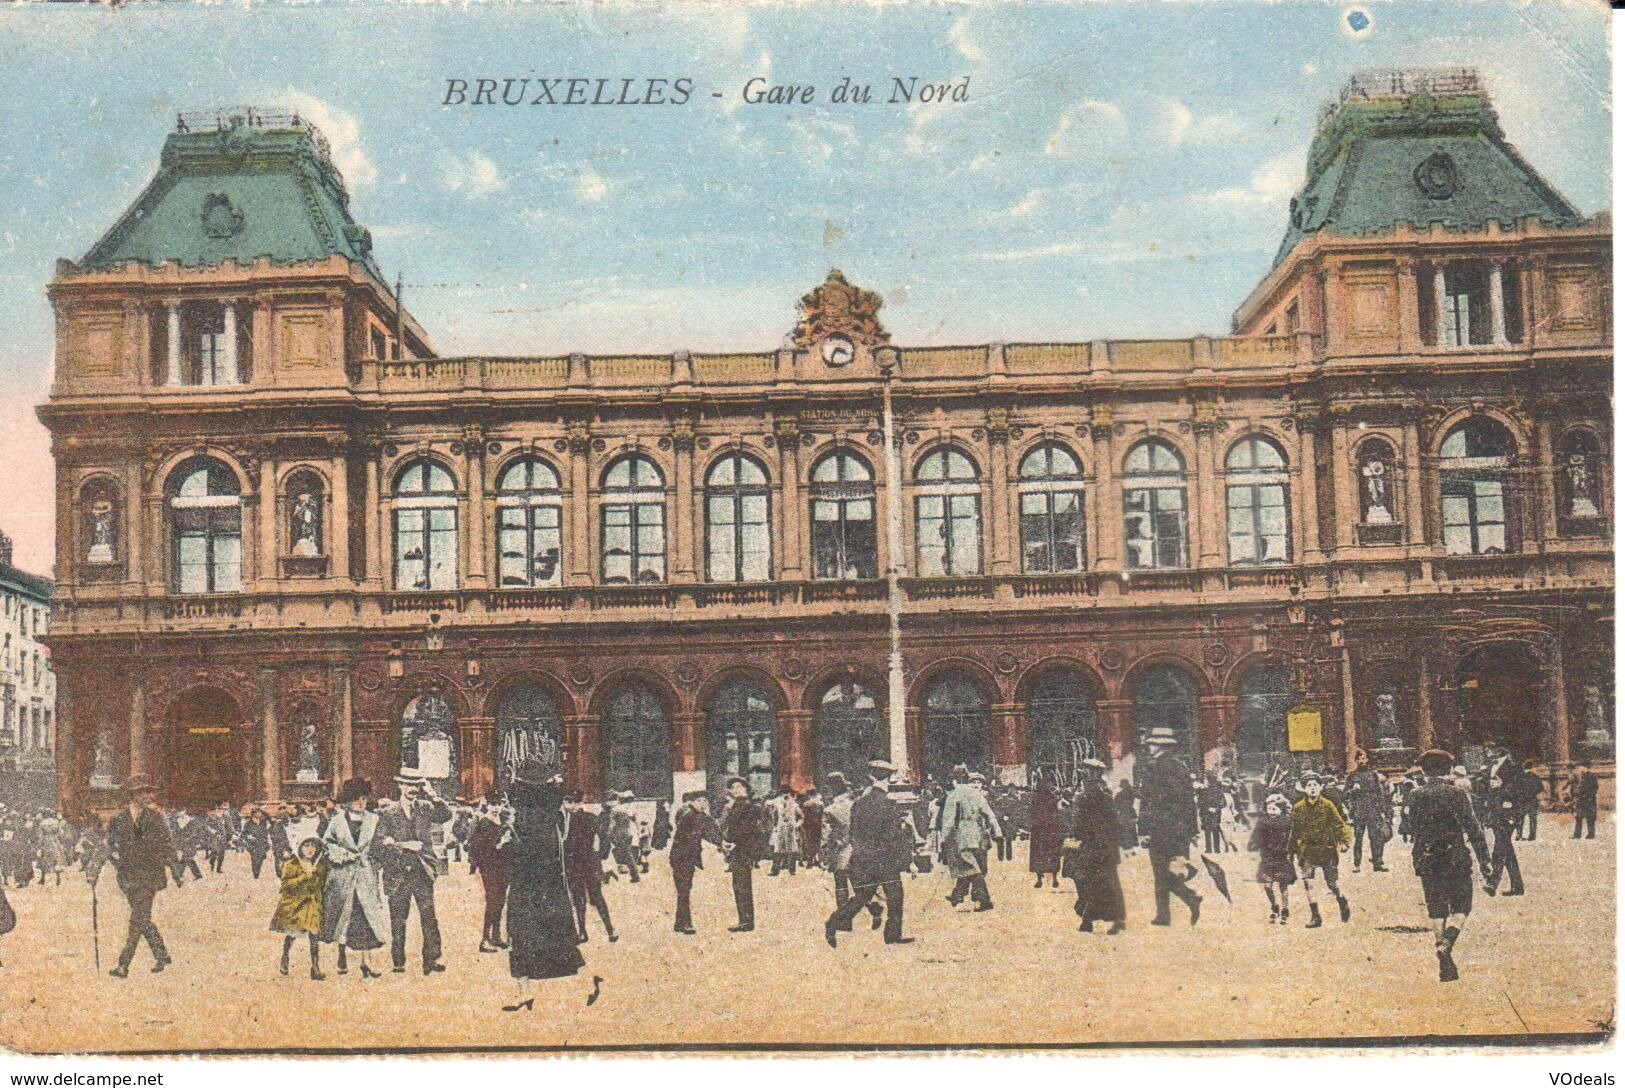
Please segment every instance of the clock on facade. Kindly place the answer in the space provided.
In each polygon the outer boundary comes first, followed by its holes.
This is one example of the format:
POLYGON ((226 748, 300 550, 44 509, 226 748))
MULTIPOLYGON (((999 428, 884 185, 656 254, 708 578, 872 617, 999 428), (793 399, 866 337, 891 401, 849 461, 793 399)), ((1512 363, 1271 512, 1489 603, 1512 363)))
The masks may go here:
POLYGON ((853 342, 849 338, 839 335, 827 337, 821 344, 821 355, 827 365, 834 367, 844 366, 852 362, 855 354, 853 342))

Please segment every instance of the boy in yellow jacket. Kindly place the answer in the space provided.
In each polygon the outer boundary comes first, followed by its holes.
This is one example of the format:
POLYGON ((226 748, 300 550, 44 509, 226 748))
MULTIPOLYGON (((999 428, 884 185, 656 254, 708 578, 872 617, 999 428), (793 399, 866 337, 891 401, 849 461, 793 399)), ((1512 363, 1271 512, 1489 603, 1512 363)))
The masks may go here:
POLYGON ((1322 921, 1315 895, 1314 879, 1318 871, 1337 901, 1341 919, 1345 924, 1350 918, 1350 905, 1338 886, 1339 853, 1350 846, 1353 835, 1352 828, 1334 803, 1322 796, 1323 782, 1314 772, 1308 772, 1300 782, 1301 797, 1292 808, 1288 852, 1297 862, 1310 912, 1310 919, 1306 928, 1319 928, 1322 921))

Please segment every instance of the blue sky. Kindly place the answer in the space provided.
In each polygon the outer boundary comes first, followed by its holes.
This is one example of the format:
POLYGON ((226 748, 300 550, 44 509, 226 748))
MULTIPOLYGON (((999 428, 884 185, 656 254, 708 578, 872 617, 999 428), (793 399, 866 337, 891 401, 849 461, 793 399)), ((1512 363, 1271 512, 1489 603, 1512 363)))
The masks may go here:
POLYGON ((31 416, 48 383, 53 323, 43 295, 56 256, 80 258, 147 182, 176 110, 242 103, 293 105, 325 127, 385 273, 405 275, 409 302, 443 353, 771 349, 793 325, 795 299, 834 266, 886 298, 883 319, 901 344, 1223 334, 1234 308, 1269 267, 1321 105, 1354 69, 1468 63, 1484 71, 1512 142, 1585 213, 1609 206, 1608 13, 1589 3, 1360 4, 1373 23, 1361 36, 1347 30, 1348 3, 799 5, 795 7, 329 4, 92 9, 51 6, 0 11, 0 190, 7 196, 0 237, 0 463, 12 465, 21 498, 0 508, 26 566, 49 569, 50 507, 46 437, 31 416), (446 78, 545 76, 693 78, 694 100, 679 108, 442 107, 446 78), (884 91, 893 75, 971 79, 969 102, 927 107, 830 105, 827 92, 845 75, 884 91), (814 106, 744 105, 738 92, 752 76, 818 87, 814 106))

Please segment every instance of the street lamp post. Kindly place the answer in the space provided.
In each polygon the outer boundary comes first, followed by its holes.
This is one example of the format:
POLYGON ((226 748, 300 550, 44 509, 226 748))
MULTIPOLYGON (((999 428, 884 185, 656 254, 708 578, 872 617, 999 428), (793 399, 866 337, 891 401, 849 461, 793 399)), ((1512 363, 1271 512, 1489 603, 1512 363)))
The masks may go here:
POLYGON ((899 582, 902 561, 902 476, 898 447, 895 436, 892 390, 898 359, 896 350, 880 351, 878 360, 883 380, 883 439, 886 453, 887 551, 886 581, 889 631, 888 656, 888 692, 887 701, 889 746, 891 762, 898 767, 903 777, 912 780, 913 776, 909 758, 901 636, 902 605, 899 582))

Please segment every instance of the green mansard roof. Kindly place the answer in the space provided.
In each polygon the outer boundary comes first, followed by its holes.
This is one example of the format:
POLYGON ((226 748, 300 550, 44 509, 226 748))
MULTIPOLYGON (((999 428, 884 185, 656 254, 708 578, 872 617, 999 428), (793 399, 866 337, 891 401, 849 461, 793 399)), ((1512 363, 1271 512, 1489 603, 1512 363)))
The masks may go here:
POLYGON ((1467 70, 1371 71, 1353 76, 1337 101, 1325 109, 1309 155, 1308 180, 1291 203, 1289 226, 1274 261, 1278 264, 1303 237, 1321 231, 1344 236, 1379 235, 1405 221, 1422 230, 1435 221, 1455 230, 1481 229, 1494 219, 1508 225, 1529 216, 1555 226, 1573 226, 1581 219, 1574 207, 1541 178, 1508 143, 1479 75, 1467 70))
POLYGON ((315 261, 338 255, 363 264, 382 279, 372 259, 370 233, 351 219, 344 182, 331 162, 324 138, 298 115, 264 113, 246 109, 180 117, 177 128, 165 141, 159 172, 138 199, 80 263, 85 268, 107 268, 133 261, 156 266, 173 260, 186 267, 206 267, 232 260, 244 266, 263 256, 280 265, 315 261))

